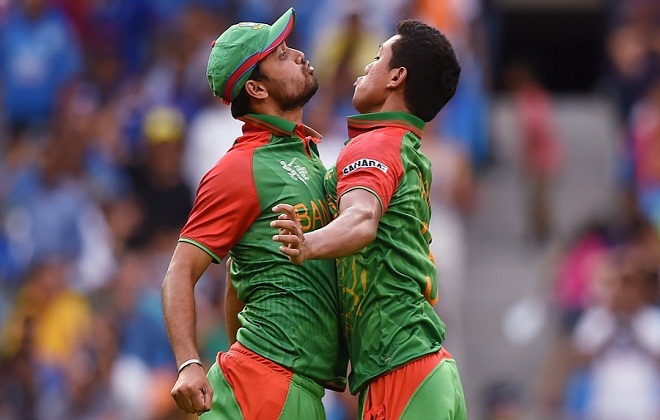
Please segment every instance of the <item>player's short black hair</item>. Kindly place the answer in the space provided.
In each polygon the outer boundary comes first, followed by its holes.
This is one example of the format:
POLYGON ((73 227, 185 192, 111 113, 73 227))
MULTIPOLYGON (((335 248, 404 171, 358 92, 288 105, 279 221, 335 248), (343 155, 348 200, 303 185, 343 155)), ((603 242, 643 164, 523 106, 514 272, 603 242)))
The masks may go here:
POLYGON ((407 77, 404 89, 404 98, 406 105, 413 114, 426 122, 432 120, 436 115, 453 96, 456 90, 461 70, 457 57, 449 41, 440 31, 418 20, 403 20, 398 23, 397 32, 400 37, 392 46, 392 55, 389 65, 389 69, 403 67, 407 68, 407 77))
MULTIPOLYGON (((250 97, 247 93, 244 85, 236 97, 231 103, 231 111, 232 117, 236 119, 242 116, 252 112, 251 108, 251 104, 250 97)), ((248 80, 253 80, 257 81, 262 80, 266 77, 261 73, 259 63, 254 67, 254 68, 248 80)))

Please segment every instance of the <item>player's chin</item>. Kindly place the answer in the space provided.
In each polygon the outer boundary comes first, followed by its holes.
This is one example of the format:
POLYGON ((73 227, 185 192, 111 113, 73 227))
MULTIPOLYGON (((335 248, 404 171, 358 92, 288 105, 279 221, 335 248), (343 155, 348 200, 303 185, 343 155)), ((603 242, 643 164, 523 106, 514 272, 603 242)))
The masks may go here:
POLYGON ((319 83, 317 78, 313 76, 311 76, 307 81, 306 86, 306 90, 311 93, 310 99, 318 90, 319 88, 319 83))
POLYGON ((356 90, 353 95, 352 102, 353 106, 359 114, 360 113, 365 113, 364 109, 365 109, 364 103, 359 93, 356 88, 356 90))

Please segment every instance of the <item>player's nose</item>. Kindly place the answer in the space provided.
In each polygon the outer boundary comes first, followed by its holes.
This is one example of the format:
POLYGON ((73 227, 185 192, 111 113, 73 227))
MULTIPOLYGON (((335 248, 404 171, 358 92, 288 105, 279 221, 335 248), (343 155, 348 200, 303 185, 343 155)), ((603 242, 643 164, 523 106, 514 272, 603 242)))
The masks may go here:
POLYGON ((295 56, 295 61, 298 65, 299 64, 303 63, 305 60, 305 55, 302 51, 294 49, 290 49, 291 51, 295 56))

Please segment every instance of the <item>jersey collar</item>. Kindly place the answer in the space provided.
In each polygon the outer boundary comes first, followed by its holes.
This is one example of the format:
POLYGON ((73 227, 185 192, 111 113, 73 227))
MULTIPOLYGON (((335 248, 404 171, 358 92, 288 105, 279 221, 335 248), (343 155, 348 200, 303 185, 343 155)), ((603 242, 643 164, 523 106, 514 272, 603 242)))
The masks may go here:
POLYGON ((247 114, 238 118, 238 119, 246 123, 259 128, 265 130, 278 137, 291 137, 295 135, 303 139, 310 138, 315 143, 320 142, 321 136, 317 131, 305 125, 292 122, 273 115, 259 114, 247 114))
POLYGON ((421 139, 425 124, 423 120, 411 114, 403 112, 392 112, 381 112, 358 115, 347 117, 349 138, 353 138, 364 133, 378 128, 389 127, 399 127, 410 131, 421 139))

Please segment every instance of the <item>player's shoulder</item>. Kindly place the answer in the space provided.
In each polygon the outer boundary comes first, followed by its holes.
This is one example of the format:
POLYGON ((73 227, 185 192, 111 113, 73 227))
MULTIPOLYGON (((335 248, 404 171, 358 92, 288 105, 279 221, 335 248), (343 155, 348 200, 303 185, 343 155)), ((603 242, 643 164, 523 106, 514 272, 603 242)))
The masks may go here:
POLYGON ((225 173, 230 170, 250 169, 254 149, 241 149, 232 147, 229 151, 222 156, 211 169, 208 173, 225 173))
POLYGON ((253 159, 255 151, 261 147, 268 144, 270 140, 270 134, 264 133, 256 133, 258 134, 244 135, 237 139, 232 146, 217 162, 210 171, 217 172, 223 172, 232 169, 250 169, 253 159))
POLYGON ((254 153, 258 146, 254 145, 235 144, 232 148, 224 154, 204 176, 201 181, 201 184, 217 183, 218 182, 222 183, 223 188, 230 188, 234 186, 244 185, 245 182, 252 182, 254 153))

